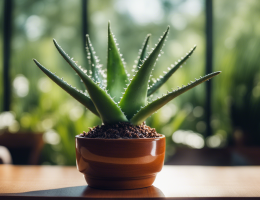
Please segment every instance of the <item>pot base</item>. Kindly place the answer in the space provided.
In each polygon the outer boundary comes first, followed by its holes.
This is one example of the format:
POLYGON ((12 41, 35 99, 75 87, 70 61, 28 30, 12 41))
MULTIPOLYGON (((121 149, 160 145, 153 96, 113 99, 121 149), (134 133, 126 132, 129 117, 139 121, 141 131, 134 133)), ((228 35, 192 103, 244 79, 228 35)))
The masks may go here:
POLYGON ((133 177, 125 178, 127 177, 121 178, 107 178, 95 177, 91 177, 84 175, 85 179, 89 186, 94 188, 101 189, 112 189, 117 190, 136 189, 148 187, 152 185, 156 177, 156 174, 154 174, 150 176, 140 177, 133 177))

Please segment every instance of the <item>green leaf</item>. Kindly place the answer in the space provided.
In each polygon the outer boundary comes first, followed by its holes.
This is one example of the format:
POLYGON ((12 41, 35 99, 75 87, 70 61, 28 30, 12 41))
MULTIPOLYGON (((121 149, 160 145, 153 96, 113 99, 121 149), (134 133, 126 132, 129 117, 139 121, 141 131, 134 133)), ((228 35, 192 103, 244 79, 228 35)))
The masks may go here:
POLYGON ((150 96, 152 94, 158 89, 171 77, 173 73, 177 71, 188 58, 189 58, 196 48, 196 46, 193 47, 195 48, 192 48, 190 52, 186 54, 186 56, 174 64, 170 70, 168 67, 169 70, 163 77, 156 82, 148 89, 148 93, 147 96, 150 96))
POLYGON ((117 105, 110 96, 109 94, 108 94, 93 81, 89 76, 85 74, 84 70, 78 67, 76 63, 67 55, 57 43, 54 39, 54 43, 59 52, 63 57, 76 72, 80 77, 84 83, 91 98, 103 122, 103 123, 108 124, 119 123, 117 122, 127 121, 126 117, 119 107, 117 105))
POLYGON ((196 86, 204 82, 217 75, 222 72, 218 71, 220 72, 215 72, 202 77, 194 82, 192 82, 186 86, 183 86, 183 87, 168 94, 156 100, 144 107, 136 114, 133 117, 130 121, 133 125, 139 125, 155 112, 170 101, 176 97, 187 91, 196 86))
POLYGON ((149 78, 153 68, 158 56, 159 55, 169 31, 169 26, 159 42, 155 48, 144 62, 143 64, 130 83, 125 92, 119 104, 119 105, 123 111, 126 115, 128 119, 131 119, 134 114, 142 107, 146 105, 147 97, 147 91, 149 78))
POLYGON ((87 74, 92 77, 92 79, 96 82, 102 82, 101 69, 99 69, 103 66, 99 64, 98 58, 99 57, 95 56, 95 52, 90 40, 89 35, 86 35, 86 43, 87 59, 88 69, 92 69, 87 71, 87 74))
POLYGON ((149 41, 151 34, 148 34, 143 44, 143 46, 140 53, 139 59, 137 65, 138 69, 143 63, 143 59, 144 60, 147 54, 147 52, 149 45, 148 46, 149 42, 149 41))
POLYGON ((93 113, 99 117, 99 115, 91 99, 81 92, 74 88, 63 80, 48 70, 43 66, 35 59, 33 59, 33 60, 40 69, 52 80, 64 90, 68 93, 73 97, 87 108, 93 113))
POLYGON ((113 97, 116 102, 119 102, 123 92, 124 92, 127 85, 129 81, 125 69, 123 62, 118 49, 113 35, 111 31, 110 24, 109 22, 108 25, 108 44, 107 65, 107 89, 109 94, 113 97))

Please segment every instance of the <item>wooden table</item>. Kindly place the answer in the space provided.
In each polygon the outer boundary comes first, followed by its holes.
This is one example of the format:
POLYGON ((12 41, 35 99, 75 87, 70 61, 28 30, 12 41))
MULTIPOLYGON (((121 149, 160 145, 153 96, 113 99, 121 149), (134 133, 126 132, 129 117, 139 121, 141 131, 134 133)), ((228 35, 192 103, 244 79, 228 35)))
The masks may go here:
POLYGON ((260 166, 252 167, 215 167, 193 166, 164 166, 163 170, 159 173, 153 186, 147 188, 134 190, 119 190, 115 191, 107 190, 99 190, 88 187, 85 182, 81 174, 77 171, 76 167, 46 166, 22 166, 0 165, 0 199, 56 199, 67 200, 65 199, 98 198, 149 198, 162 199, 166 198, 173 199, 181 197, 185 199, 206 199, 216 197, 242 197, 260 197, 260 166))

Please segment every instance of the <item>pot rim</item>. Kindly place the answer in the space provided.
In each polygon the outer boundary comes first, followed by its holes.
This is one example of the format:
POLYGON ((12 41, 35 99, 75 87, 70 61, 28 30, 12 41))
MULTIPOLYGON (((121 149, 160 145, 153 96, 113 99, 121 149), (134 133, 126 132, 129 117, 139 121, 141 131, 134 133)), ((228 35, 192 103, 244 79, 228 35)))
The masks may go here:
POLYGON ((120 138, 112 139, 96 138, 91 138, 81 137, 80 135, 76 135, 75 138, 81 139, 92 140, 98 140, 113 141, 120 141, 124 140, 124 141, 139 140, 159 140, 165 138, 165 135, 159 134, 161 135, 160 137, 148 138, 120 138))

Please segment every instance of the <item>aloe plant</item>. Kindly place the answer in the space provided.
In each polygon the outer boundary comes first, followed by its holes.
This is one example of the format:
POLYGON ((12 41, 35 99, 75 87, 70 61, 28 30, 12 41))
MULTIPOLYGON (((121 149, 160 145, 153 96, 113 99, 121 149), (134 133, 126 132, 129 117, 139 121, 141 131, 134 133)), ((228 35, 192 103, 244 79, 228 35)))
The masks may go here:
POLYGON ((189 51, 183 58, 170 67, 168 72, 164 72, 165 74, 153 84, 149 86, 151 74, 157 60, 160 55, 169 31, 169 26, 159 40, 159 43, 149 52, 149 45, 150 34, 146 37, 139 55, 137 64, 134 68, 135 73, 131 79, 126 71, 125 64, 117 46, 116 40, 110 28, 110 23, 108 23, 108 37, 107 70, 102 70, 88 35, 87 36, 87 42, 86 46, 88 63, 87 70, 77 65, 75 61, 67 55, 63 49, 58 44, 55 39, 53 41, 55 46, 61 55, 75 71, 79 76, 87 89, 86 92, 80 91, 63 80, 42 66, 35 58, 34 61, 39 68, 51 79, 58 85, 73 97, 101 119, 104 124, 113 124, 121 122, 128 122, 134 125, 139 125, 147 119, 151 115, 171 100, 194 87, 206 81, 219 74, 221 72, 215 72, 207 75, 187 84, 187 85, 172 91, 153 101, 148 103, 147 98, 162 86, 174 73, 178 69, 184 64, 194 51, 196 46, 189 51))

